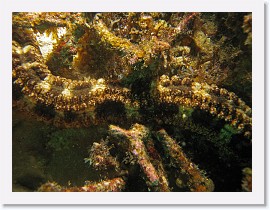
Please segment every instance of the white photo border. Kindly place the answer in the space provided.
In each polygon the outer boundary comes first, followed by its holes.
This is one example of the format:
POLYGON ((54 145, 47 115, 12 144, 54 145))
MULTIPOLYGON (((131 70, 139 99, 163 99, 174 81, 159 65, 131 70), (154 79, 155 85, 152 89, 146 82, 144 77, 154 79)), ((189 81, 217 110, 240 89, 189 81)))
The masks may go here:
POLYGON ((261 0, 228 0, 224 1, 218 0, 140 0, 133 1, 127 0, 78 0, 74 1, 62 0, 49 0, 43 1, 37 0, 33 1, 29 0, 6 0, 1 3, 1 35, 0 42, 1 74, 0 78, 1 96, 0 108, 1 112, 1 127, 0 138, 1 144, 0 148, 1 166, 1 182, 2 198, 1 202, 4 204, 194 204, 265 204, 265 191, 264 187, 265 183, 264 162, 265 161, 264 148, 265 141, 264 136, 264 72, 264 2, 261 0), (25 12, 46 12, 65 12, 69 11, 80 12, 103 12, 110 11, 115 12, 138 11, 171 12, 252 12, 252 113, 253 129, 252 161, 253 181, 252 192, 213 192, 209 193, 181 192, 147 192, 91 193, 59 193, 55 192, 51 193, 35 192, 12 192, 12 84, 11 71, 12 67, 11 63, 12 19, 12 12, 20 12, 25 12))

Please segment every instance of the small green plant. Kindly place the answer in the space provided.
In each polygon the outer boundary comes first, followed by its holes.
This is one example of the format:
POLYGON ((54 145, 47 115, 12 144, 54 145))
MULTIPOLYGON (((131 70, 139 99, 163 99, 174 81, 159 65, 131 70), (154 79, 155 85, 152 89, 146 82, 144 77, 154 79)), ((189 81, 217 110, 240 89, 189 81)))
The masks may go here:
POLYGON ((236 129, 235 129, 231 126, 227 124, 225 124, 223 128, 220 131, 220 132, 219 136, 222 141, 227 144, 228 143, 229 143, 233 135, 237 134, 238 133, 236 129))
POLYGON ((51 134, 47 145, 51 148, 56 151, 60 151, 68 149, 73 145, 74 141, 75 140, 81 137, 86 135, 86 134, 83 129, 62 129, 51 134))

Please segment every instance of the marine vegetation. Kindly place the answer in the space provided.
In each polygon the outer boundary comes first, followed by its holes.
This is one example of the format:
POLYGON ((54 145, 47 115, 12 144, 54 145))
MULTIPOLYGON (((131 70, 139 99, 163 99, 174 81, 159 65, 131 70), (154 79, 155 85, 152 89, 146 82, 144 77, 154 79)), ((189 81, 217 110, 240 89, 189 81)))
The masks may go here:
MULTIPOLYGON (((200 13, 196 12, 166 13, 145 12, 139 13, 55 13, 37 12, 25 13, 13 13, 12 32, 13 121, 22 115, 42 126, 36 130, 42 137, 45 158, 42 164, 43 175, 30 190, 34 191, 81 192, 106 191, 182 191, 201 192, 224 191, 251 191, 252 183, 251 161, 252 135, 252 78, 251 63, 252 35, 252 15, 248 13, 200 13), (68 159, 80 180, 74 181, 66 171, 65 164, 69 165, 68 159), (57 155, 65 155, 65 162, 54 165, 49 162, 57 159, 57 155), (75 157, 85 155, 80 162, 86 166, 81 172, 75 157), (56 176, 48 171, 53 167, 62 175, 56 176)), ((21 125, 17 123, 13 128, 13 133, 21 125)), ((15 175, 12 182, 19 183, 15 175)), ((13 145, 18 141, 14 134, 13 145)), ((13 155, 18 154, 14 145, 13 155)))

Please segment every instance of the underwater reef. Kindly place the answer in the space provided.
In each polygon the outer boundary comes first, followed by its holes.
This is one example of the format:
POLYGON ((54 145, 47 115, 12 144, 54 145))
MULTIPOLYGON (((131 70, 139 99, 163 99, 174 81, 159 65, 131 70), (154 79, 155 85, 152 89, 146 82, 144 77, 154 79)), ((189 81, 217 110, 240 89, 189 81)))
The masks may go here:
POLYGON ((252 15, 248 13, 200 13, 196 12, 164 13, 151 12, 109 13, 20 12, 13 14, 12 18, 13 146, 13 191, 72 192, 114 192, 118 191, 207 192, 219 191, 223 192, 252 191, 252 41, 252 15))

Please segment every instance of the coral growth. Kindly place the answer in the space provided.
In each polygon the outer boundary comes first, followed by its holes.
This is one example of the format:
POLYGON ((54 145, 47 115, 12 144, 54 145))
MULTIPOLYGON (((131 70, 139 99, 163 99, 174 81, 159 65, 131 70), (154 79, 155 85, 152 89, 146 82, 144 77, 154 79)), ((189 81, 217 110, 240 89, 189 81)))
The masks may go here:
POLYGON ((112 167, 116 169, 116 170, 119 169, 119 163, 115 158, 110 155, 110 149, 107 145, 107 143, 103 140, 102 139, 100 143, 94 142, 92 146, 89 151, 90 155, 89 157, 84 159, 86 163, 87 163, 97 170, 105 170, 109 167, 112 167))
POLYGON ((63 187, 54 182, 48 182, 44 184, 39 187, 38 191, 43 192, 118 192, 123 190, 125 186, 125 181, 121 178, 117 178, 110 180, 106 180, 99 182, 92 182, 86 181, 84 186, 80 187, 63 187))
POLYGON ((250 168, 245 168, 242 170, 243 176, 242 183, 241 187, 242 185, 242 190, 246 192, 252 192, 252 169, 250 168))
POLYGON ((110 124, 110 131, 111 135, 118 138, 119 140, 124 139, 128 142, 128 150, 132 153, 135 158, 137 163, 145 175, 146 179, 147 186, 149 187, 149 191, 170 191, 169 188, 165 173, 162 169, 163 169, 162 164, 158 171, 152 163, 147 151, 147 148, 144 143, 149 137, 149 132, 147 128, 139 124, 135 124, 130 130, 125 130, 119 127, 110 124))
POLYGON ((239 98, 233 92, 229 92, 223 88, 219 88, 215 85, 211 85, 211 86, 206 83, 202 83, 194 82, 189 78, 184 78, 182 79, 178 76, 172 76, 171 79, 166 75, 162 75, 158 83, 158 87, 159 97, 162 102, 172 103, 184 105, 188 107, 198 108, 208 112, 226 121, 231 123, 231 125, 235 127, 240 131, 245 133, 243 134, 249 138, 251 137, 251 108, 248 106, 239 98))
POLYGON ((179 169, 179 173, 186 175, 188 180, 187 183, 188 188, 189 187, 190 191, 194 191, 198 192, 203 191, 214 191, 214 185, 211 179, 207 178, 194 163, 189 160, 184 153, 181 147, 181 146, 178 145, 176 141, 171 138, 166 132, 164 129, 163 129, 158 132, 159 139, 162 143, 163 146, 165 150, 169 155, 172 160, 179 169))

